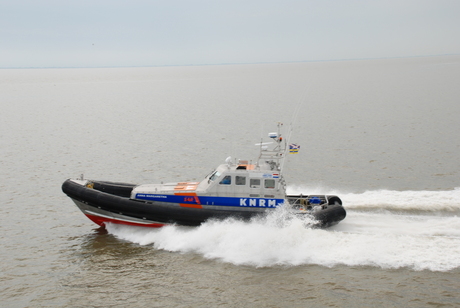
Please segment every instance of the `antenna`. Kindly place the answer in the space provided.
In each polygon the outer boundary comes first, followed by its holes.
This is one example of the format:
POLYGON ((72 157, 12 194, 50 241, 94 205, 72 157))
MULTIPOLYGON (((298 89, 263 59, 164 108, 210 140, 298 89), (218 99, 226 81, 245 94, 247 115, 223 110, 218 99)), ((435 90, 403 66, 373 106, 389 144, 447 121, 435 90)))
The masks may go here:
MULTIPOLYGON (((289 126, 289 130, 287 140, 285 141, 287 145, 284 150, 283 156, 285 156, 288 146, 290 143, 291 138, 293 129, 293 127, 297 119, 299 112, 300 114, 300 109, 303 103, 306 99, 307 93, 308 88, 305 88, 303 92, 303 94, 300 99, 295 110, 291 119, 291 122, 289 126)), ((281 172, 284 166, 284 160, 282 160, 280 168, 280 170, 281 172)))

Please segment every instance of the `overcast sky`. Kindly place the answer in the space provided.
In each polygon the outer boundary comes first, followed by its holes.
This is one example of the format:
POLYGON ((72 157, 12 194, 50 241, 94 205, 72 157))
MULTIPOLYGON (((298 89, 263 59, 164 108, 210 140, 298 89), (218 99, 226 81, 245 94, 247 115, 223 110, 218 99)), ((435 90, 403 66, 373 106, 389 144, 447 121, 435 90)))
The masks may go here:
POLYGON ((460 0, 282 0, 278 1, 266 0, 163 0, 63 0, 59 1, 43 0, 0 0, 0 67, 83 67, 183 65, 307 61, 418 56, 448 54, 460 54, 460 0))

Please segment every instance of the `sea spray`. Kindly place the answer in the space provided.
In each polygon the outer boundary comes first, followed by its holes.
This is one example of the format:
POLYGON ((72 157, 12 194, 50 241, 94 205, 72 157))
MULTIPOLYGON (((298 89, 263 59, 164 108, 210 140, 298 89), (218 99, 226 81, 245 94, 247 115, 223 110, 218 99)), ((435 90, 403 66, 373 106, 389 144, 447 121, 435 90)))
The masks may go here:
POLYGON ((346 219, 337 225, 327 229, 310 228, 313 222, 307 217, 301 218, 289 214, 282 208, 268 215, 259 217, 249 221, 230 219, 221 221, 211 220, 198 227, 169 226, 159 229, 152 229, 109 224, 106 229, 118 238, 142 245, 151 245, 155 248, 173 252, 198 254, 205 258, 240 265, 248 265, 258 267, 310 265, 311 264, 331 267, 340 265, 355 266, 375 266, 385 268, 398 268, 405 267, 417 270, 446 271, 460 267, 460 218, 455 216, 419 215, 396 214, 389 212, 366 212, 350 210, 346 219))

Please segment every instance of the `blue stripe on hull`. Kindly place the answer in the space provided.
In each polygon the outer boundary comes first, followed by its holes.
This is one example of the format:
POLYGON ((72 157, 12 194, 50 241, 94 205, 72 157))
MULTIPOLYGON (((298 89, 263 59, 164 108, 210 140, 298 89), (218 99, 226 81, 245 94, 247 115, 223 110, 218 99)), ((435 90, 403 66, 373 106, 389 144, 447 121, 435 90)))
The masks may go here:
POLYGON ((264 198, 248 198, 232 197, 198 196, 194 197, 179 195, 168 195, 152 194, 138 193, 136 195, 136 199, 149 201, 168 202, 172 203, 193 204, 198 204, 196 199, 198 199, 200 205, 206 205, 225 206, 246 207, 271 208, 274 208, 284 203, 284 199, 264 198))

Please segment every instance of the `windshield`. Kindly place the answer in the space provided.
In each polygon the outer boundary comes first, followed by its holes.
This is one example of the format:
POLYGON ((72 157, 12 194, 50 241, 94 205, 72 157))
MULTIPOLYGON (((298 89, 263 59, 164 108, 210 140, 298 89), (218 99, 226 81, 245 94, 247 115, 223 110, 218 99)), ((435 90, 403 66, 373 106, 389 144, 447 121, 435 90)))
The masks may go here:
POLYGON ((219 177, 221 173, 217 171, 216 171, 210 176, 209 181, 213 181, 219 177))

